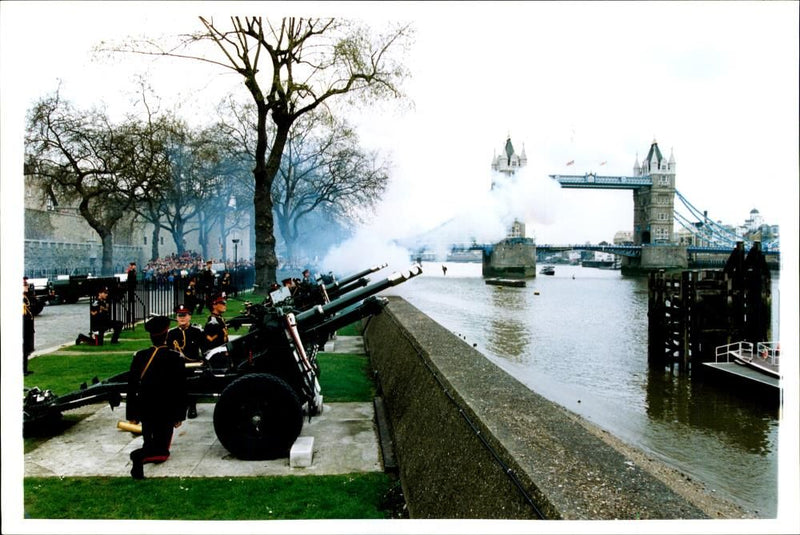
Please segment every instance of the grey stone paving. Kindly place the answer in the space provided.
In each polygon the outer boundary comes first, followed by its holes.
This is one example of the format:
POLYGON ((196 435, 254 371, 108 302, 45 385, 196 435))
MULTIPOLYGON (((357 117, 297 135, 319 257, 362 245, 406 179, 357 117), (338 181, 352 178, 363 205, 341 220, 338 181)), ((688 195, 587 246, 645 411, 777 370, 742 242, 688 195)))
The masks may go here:
MULTIPOLYGON (((333 403, 324 405, 323 414, 305 421, 300 436, 314 437, 312 465, 304 468, 290 467, 288 458, 266 461, 242 461, 232 457, 216 438, 213 427, 213 404, 198 404, 198 417, 184 422, 174 433, 170 459, 161 465, 149 464, 145 466, 145 476, 150 477, 201 477, 336 474, 358 472, 382 471, 378 442, 373 421, 373 407, 371 403, 333 403)), ((142 445, 142 437, 117 428, 117 422, 124 418, 124 407, 113 410, 107 405, 99 405, 97 411, 62 434, 52 438, 25 456, 25 476, 57 477, 62 476, 128 476, 131 466, 129 453, 142 445)))
MULTIPOLYGON (((174 433, 170 460, 161 464, 145 464, 145 477, 210 477, 339 474, 357 472, 381 471, 380 449, 374 419, 373 403, 325 403, 323 413, 304 422, 300 437, 314 437, 312 464, 308 467, 290 467, 289 458, 267 461, 242 461, 232 457, 216 438, 213 426, 213 404, 198 404, 198 417, 184 422, 174 433)), ((118 421, 125 419, 124 405, 113 410, 106 404, 97 404, 93 413, 63 433, 48 440, 24 457, 25 476, 128 476, 131 466, 128 453, 141 446, 142 437, 117 428, 118 421)), ((360 337, 338 337, 326 345, 325 351, 364 354, 363 341, 360 337)))

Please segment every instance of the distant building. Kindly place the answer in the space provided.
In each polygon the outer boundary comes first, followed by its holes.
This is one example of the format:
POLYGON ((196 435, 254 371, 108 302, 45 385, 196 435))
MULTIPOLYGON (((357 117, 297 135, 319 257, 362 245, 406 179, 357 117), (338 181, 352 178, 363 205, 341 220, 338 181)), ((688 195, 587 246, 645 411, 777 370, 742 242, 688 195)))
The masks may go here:
MULTIPOLYGON (((65 274, 99 274, 102 266, 102 245, 99 236, 79 212, 77 203, 71 203, 57 197, 53 191, 42 188, 42 182, 25 165, 24 180, 24 273, 29 276, 43 276, 54 273, 65 274)), ((133 214, 129 213, 118 221, 114 229, 114 264, 111 269, 116 273, 123 273, 129 262, 134 261, 143 266, 148 250, 142 246, 142 233, 133 214)))
MULTIPOLYGON (((492 161, 491 167, 493 171, 504 174, 509 177, 513 177, 518 169, 527 166, 527 157, 523 146, 521 154, 517 154, 509 136, 506 141, 503 153, 499 155, 495 154, 492 161)), ((508 231, 507 238, 526 238, 526 230, 525 223, 515 219, 508 231)), ((493 178, 491 189, 496 188, 496 183, 493 178)))
POLYGON ((613 241, 613 245, 633 245, 633 231, 617 231, 614 236, 613 241))
MULTIPOLYGON (((43 182, 25 165, 24 176, 25 185, 24 196, 24 273, 29 276, 51 276, 55 274, 101 274, 103 250, 99 235, 79 213, 77 202, 70 202, 57 196, 53 191, 42 187, 43 182)), ((131 260, 143 267, 151 257, 154 225, 143 221, 131 211, 116 223, 113 230, 113 273, 123 273, 131 260)), ((211 259, 222 259, 227 251, 229 258, 233 259, 234 247, 229 241, 227 250, 223 249, 223 239, 215 226, 208 238, 211 259)), ((165 257, 178 252, 171 235, 163 229, 159 234, 158 243, 159 256, 165 257)), ((198 232, 187 233, 184 239, 187 250, 201 252, 202 248, 198 240, 198 232)), ((239 260, 250 257, 249 240, 244 239, 236 247, 239 260)))
POLYGON ((753 208, 750 212, 749 217, 746 219, 744 224, 745 232, 750 232, 750 233, 758 231, 764 223, 764 220, 757 209, 753 208))
POLYGON ((759 241, 763 243, 769 243, 778 240, 780 236, 779 229, 779 225, 773 225, 767 224, 757 209, 753 208, 750 212, 748 217, 741 226, 736 229, 736 234, 746 240, 753 241, 759 241))

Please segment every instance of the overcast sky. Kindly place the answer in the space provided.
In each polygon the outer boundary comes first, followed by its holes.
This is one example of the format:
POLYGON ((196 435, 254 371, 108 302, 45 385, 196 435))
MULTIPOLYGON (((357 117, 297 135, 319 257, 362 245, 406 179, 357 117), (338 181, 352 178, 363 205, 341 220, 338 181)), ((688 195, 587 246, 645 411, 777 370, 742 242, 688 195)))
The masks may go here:
MULTIPOLYGON (((771 223, 796 224, 798 158, 798 2, 639 3, 484 2, 406 3, 259 3, 259 14, 285 13, 289 6, 301 6, 304 14, 360 15, 379 27, 388 20, 409 20, 417 27, 416 45, 406 59, 413 76, 405 88, 416 109, 412 112, 387 105, 350 116, 360 123, 363 144, 385 151, 394 163, 392 184, 371 231, 402 239, 448 220, 476 216, 487 197, 491 161, 509 134, 518 151, 524 147, 529 161, 523 197, 514 208, 540 244, 611 240, 616 230, 632 230, 632 199, 630 191, 560 190, 546 175, 560 173, 631 174, 635 158, 642 159, 654 138, 666 156, 673 152, 677 165, 677 187, 697 208, 726 223, 741 224, 754 207, 771 223)), ((117 57, 111 61, 94 61, 89 50, 101 40, 199 30, 198 14, 230 15, 230 7, 212 3, 64 2, 44 5, 34 2, 2 2, 3 99, 14 98, 19 121, 31 102, 54 91, 60 82, 64 96, 85 107, 103 101, 112 113, 121 113, 131 104, 133 76, 144 71, 166 102, 179 99, 187 116, 198 118, 211 111, 220 86, 244 92, 240 82, 210 66, 172 60, 156 62, 117 57)))

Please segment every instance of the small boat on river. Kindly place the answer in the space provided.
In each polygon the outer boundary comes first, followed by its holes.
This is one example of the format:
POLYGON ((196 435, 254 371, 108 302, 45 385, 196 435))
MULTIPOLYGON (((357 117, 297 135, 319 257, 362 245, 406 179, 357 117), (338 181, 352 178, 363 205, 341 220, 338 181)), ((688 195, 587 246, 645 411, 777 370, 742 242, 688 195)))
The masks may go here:
POLYGON ((551 276, 555 274, 555 266, 553 265, 546 265, 541 268, 540 273, 541 274, 545 275, 549 275, 551 276))
POLYGON ((526 281, 522 279, 513 279, 493 278, 485 279, 485 284, 490 285, 510 287, 526 287, 526 281))

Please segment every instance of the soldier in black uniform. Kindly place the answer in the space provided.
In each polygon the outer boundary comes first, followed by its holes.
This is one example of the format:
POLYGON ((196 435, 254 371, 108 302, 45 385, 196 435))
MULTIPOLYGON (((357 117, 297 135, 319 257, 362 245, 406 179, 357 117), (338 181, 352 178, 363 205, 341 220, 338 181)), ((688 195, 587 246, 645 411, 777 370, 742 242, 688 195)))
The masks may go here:
POLYGON ((219 291, 226 294, 226 295, 230 294, 233 288, 233 284, 232 277, 230 272, 226 270, 223 273, 219 281, 219 291))
POLYGON ((108 296, 108 288, 104 288, 99 289, 97 297, 90 305, 90 329, 93 333, 97 333, 96 339, 80 333, 76 339, 75 344, 86 343, 94 345, 103 345, 105 331, 109 330, 113 330, 111 344, 118 344, 121 330, 123 325, 121 321, 111 319, 110 306, 107 300, 108 296))
MULTIPOLYGON (((136 262, 130 262, 127 271, 126 288, 127 286, 127 298, 126 319, 128 324, 132 324, 136 321, 135 311, 136 303, 137 269, 136 262)), ((98 345, 102 345, 102 341, 101 343, 98 345)))
POLYGON ((23 372, 25 376, 29 375, 34 372, 28 370, 28 360, 30 355, 34 349, 34 316, 29 297, 29 289, 27 279, 23 280, 23 307, 22 311, 23 317, 23 372))
POLYGON ((225 294, 216 294, 211 301, 211 313, 204 328, 205 342, 205 351, 206 351, 225 344, 228 342, 228 328, 222 314, 226 312, 227 308, 226 298, 225 294))
POLYGON ((136 479, 144 479, 143 464, 153 462, 162 462, 168 459, 174 429, 180 427, 186 416, 186 387, 185 362, 179 353, 168 347, 166 343, 170 320, 164 316, 156 316, 146 322, 145 328, 150 334, 152 347, 139 351, 134 355, 129 372, 126 405, 126 416, 130 423, 142 423, 143 447, 131 452, 130 457, 133 464, 131 476, 136 479))
MULTIPOLYGON (((197 294, 197 285, 196 287, 197 280, 195 276, 191 276, 184 291, 184 304, 188 309, 190 314, 193 314, 199 303, 199 300, 197 294)), ((200 312, 201 310, 197 311, 200 312)))
POLYGON ((306 268, 302 273, 303 279, 294 279, 291 283, 295 286, 290 288, 294 303, 297 308, 303 310, 315 304, 319 304, 318 302, 321 297, 319 285, 314 283, 311 278, 310 271, 306 268))
MULTIPOLYGON (((175 310, 178 325, 170 330, 167 335, 167 346, 181 354, 187 362, 202 362, 202 354, 201 349, 205 341, 204 334, 200 327, 191 323, 191 309, 184 305, 178 305, 175 310)), ((188 418, 192 419, 197 417, 196 402, 189 399, 188 418)))
POLYGON ((211 301, 215 293, 215 275, 212 269, 212 263, 210 260, 206 262, 206 268, 201 272, 200 277, 199 284, 203 299, 199 304, 198 313, 201 313, 204 305, 210 310, 212 309, 212 303, 211 301))

